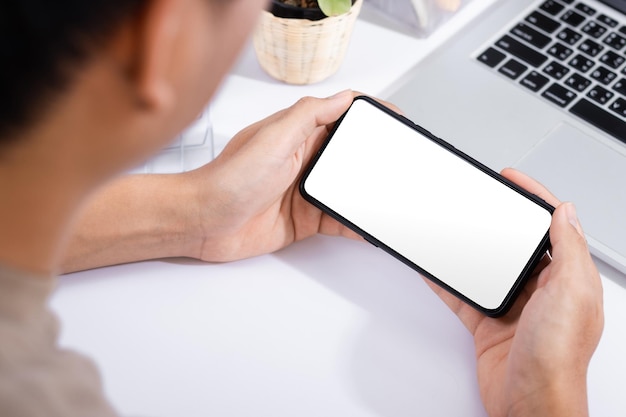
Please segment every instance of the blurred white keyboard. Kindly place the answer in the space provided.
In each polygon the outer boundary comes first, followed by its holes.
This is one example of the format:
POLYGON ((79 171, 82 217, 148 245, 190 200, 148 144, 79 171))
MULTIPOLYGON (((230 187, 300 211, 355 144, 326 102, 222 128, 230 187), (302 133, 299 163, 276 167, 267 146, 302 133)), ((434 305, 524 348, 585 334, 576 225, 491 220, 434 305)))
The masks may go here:
POLYGON ((201 166, 211 161, 214 157, 214 142, 212 125, 209 108, 208 106, 189 127, 184 131, 169 145, 147 162, 130 171, 132 173, 175 173, 188 171, 201 166))

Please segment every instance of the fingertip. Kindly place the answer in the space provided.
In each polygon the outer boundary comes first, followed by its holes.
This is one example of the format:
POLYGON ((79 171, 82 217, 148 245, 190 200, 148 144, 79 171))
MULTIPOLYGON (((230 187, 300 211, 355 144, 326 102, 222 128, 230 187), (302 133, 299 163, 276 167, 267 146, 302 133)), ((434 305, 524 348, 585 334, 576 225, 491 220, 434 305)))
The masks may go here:
POLYGON ((584 233, 582 227, 578 218, 575 206, 572 202, 564 202, 558 207, 561 215, 564 216, 568 223, 575 228, 578 233, 584 238, 584 233))
POLYGON ((276 114, 274 122, 268 125, 268 129, 274 129, 282 132, 276 137, 286 137, 290 138, 290 143, 297 147, 320 127, 328 125, 337 121, 341 116, 351 105, 353 92, 350 90, 345 90, 325 98, 306 96, 299 99, 295 104, 284 110, 276 114))
POLYGON ((578 247, 586 249, 586 240, 582 228, 578 219, 574 205, 570 201, 557 206, 553 214, 552 223, 550 229, 550 238, 552 245, 552 255, 555 256, 555 253, 566 253, 572 251, 576 252, 580 249, 573 249, 578 247))
POLYGON ((333 100, 344 101, 349 99, 351 100, 353 99, 355 94, 354 93, 351 89, 348 89, 341 91, 326 98, 328 100, 333 100))
MULTIPOLYGON (((325 99, 326 103, 327 110, 331 110, 332 113, 337 113, 341 114, 347 110, 350 106, 355 97, 355 93, 351 90, 347 89, 330 96, 325 99)), ((335 120, 339 116, 332 116, 335 120)))
POLYGON ((512 175, 516 175, 520 172, 516 169, 511 167, 506 167, 501 170, 501 174, 506 177, 508 178, 512 175))
POLYGON ((531 193, 539 197, 549 204, 555 207, 561 204, 558 198, 551 193, 546 187, 535 179, 520 171, 514 168, 505 168, 501 171, 501 175, 508 180, 516 184, 531 193))
POLYGON ((316 115, 315 119, 318 125, 322 125, 335 122, 350 106, 354 98, 355 94, 352 90, 348 89, 339 92, 324 99, 322 99, 324 103, 321 107, 317 107, 313 111, 316 115))

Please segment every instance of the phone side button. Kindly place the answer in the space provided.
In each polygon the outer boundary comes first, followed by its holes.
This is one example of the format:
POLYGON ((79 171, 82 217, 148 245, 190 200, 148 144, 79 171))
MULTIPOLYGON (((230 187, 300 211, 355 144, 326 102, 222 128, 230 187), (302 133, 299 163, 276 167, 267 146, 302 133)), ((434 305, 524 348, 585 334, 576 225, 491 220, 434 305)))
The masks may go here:
POLYGON ((364 236, 364 239, 371 244, 376 247, 380 247, 378 245, 369 238, 364 236))

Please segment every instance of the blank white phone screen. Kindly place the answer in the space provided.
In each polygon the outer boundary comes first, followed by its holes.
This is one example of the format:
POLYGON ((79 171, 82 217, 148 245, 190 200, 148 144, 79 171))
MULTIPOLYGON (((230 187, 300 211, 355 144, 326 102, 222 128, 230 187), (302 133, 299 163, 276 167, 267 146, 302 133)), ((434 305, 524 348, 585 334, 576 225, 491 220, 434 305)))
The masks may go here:
POLYGON ((356 99, 304 182, 303 188, 306 193, 380 242, 482 307, 491 310, 499 308, 517 281, 549 229, 551 218, 549 211, 485 173, 430 139, 364 100, 356 99))

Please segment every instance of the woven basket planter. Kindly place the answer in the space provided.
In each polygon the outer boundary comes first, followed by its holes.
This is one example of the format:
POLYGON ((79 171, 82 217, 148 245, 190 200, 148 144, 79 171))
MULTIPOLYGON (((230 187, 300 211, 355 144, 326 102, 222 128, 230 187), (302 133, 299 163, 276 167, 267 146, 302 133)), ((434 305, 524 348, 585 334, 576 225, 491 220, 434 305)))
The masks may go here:
POLYGON ((253 41, 258 60, 262 68, 271 76, 281 81, 291 84, 308 84, 322 81, 337 71, 343 60, 349 44, 354 24, 360 11, 363 0, 356 0, 349 12, 338 16, 326 17, 320 20, 275 17, 271 12, 263 11, 254 35, 253 41))

